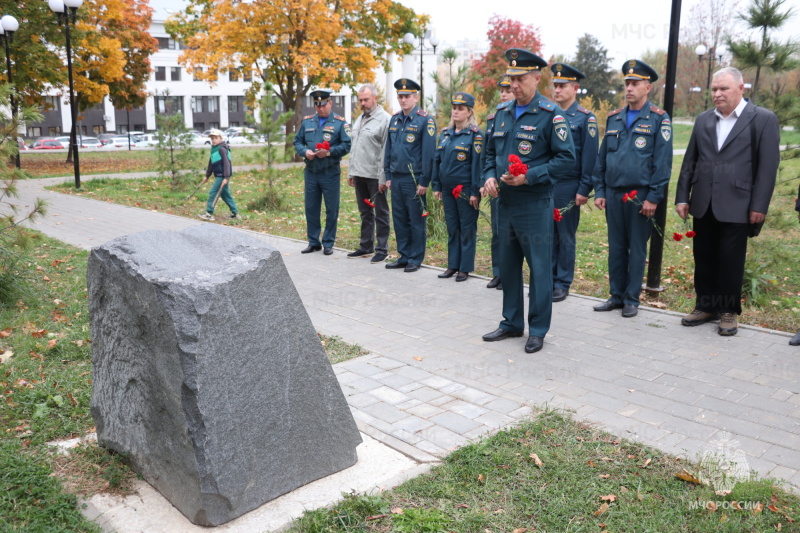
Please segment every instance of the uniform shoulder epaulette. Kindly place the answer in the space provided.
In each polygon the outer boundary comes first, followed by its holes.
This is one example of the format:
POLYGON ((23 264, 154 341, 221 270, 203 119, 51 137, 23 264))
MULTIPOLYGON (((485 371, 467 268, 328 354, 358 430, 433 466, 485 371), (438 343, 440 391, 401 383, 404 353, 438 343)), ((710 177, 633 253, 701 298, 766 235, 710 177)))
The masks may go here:
POLYGON ((626 108, 623 107, 616 109, 608 113, 609 118, 610 117, 619 113, 625 109, 626 108))
POLYGON ((587 115, 593 113, 588 109, 586 108, 581 105, 580 104, 577 108, 577 111, 587 115))
POLYGON ((317 115, 311 114, 313 115, 310 115, 303 117, 303 120, 314 118, 317 115))
POLYGON ((393 117, 398 116, 402 113, 402 109, 401 111, 399 111, 395 113, 392 115, 393 117))
POLYGON ((664 115, 666 112, 662 109, 654 105, 651 105, 650 107, 650 111, 655 113, 659 115, 664 115))
POLYGON ((469 128, 471 132, 478 132, 479 130, 478 126, 471 124, 469 128))
POLYGON ((487 121, 494 119, 495 115, 495 113, 489 114, 486 118, 487 121))
POLYGON ((550 112, 554 112, 555 111, 555 107, 552 103, 548 101, 540 100, 539 103, 539 108, 543 109, 550 112))
POLYGON ((428 117, 429 115, 427 112, 421 109, 418 109, 417 112, 417 114, 424 117, 428 117))
POLYGON ((501 102, 503 103, 498 104, 497 109, 498 110, 507 108, 511 106, 516 101, 514 100, 513 99, 506 102, 501 102))
POLYGON ((334 113, 333 115, 335 119, 341 120, 342 121, 346 121, 345 117, 342 116, 334 113))

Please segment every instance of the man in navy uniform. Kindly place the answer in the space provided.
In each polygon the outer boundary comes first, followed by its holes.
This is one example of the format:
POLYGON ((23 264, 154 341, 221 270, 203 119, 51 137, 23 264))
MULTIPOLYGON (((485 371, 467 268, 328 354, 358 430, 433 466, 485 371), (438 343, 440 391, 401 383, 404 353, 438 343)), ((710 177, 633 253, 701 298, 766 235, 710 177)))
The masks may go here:
POLYGON ((528 50, 510 49, 505 52, 510 65, 507 70, 515 100, 508 102, 496 112, 491 138, 487 138, 484 192, 493 197, 499 197, 498 231, 500 243, 500 276, 503 286, 503 320, 496 330, 483 336, 484 341, 497 341, 510 337, 522 337, 525 325, 522 265, 525 259, 530 269, 529 309, 527 319, 529 334, 525 347, 527 354, 541 350, 544 338, 550 327, 552 311, 552 287, 553 183, 561 176, 571 171, 575 164, 575 152, 567 120, 556 104, 536 92, 541 76, 541 69, 547 66, 546 61, 528 50), (527 172, 513 175, 509 172, 509 156, 518 157, 527 168, 527 172))
POLYGON ((576 246, 576 234, 580 219, 580 206, 585 205, 593 187, 592 178, 599 142, 596 116, 589 110, 578 104, 576 98, 580 87, 578 82, 586 77, 580 71, 566 64, 560 63, 550 66, 553 76, 553 99, 566 115, 569 123, 576 154, 576 163, 572 170, 561 176, 554 186, 554 199, 555 207, 560 210, 565 209, 560 220, 554 221, 554 236, 552 261, 553 269, 553 303, 565 300, 574 277, 576 246))
POLYGON ((310 253, 324 248, 324 255, 332 255, 335 241, 337 227, 340 195, 340 161, 351 149, 350 128, 344 117, 331 113, 332 106, 331 95, 332 91, 321 89, 310 93, 317 111, 315 115, 305 116, 294 139, 294 146, 297 154, 305 159, 305 214, 307 222, 307 230, 308 246, 300 253, 310 253), (321 224, 320 216, 322 199, 324 199, 326 215, 324 233, 320 242, 321 224), (329 144, 329 149, 316 148, 325 141, 329 144))
POLYGON ((609 244, 608 259, 610 298, 601 304, 594 306, 594 310, 603 312, 621 308, 623 318, 637 316, 646 258, 648 241, 654 226, 652 218, 659 203, 664 200, 665 188, 670 179, 673 147, 671 122, 666 112, 648 102, 648 95, 658 75, 650 66, 640 60, 629 60, 621 67, 625 78, 625 95, 627 106, 609 113, 603 142, 600 148, 593 176, 596 193, 595 206, 606 211, 609 244), (633 199, 629 198, 632 191, 636 191, 633 199))
MULTIPOLYGON (((498 198, 489 198, 492 234, 491 241, 492 273, 493 277, 487 285, 487 288, 494 288, 498 290, 502 290, 502 283, 500 277, 500 264, 499 239, 497 230, 498 218, 497 208, 498 198)), ((503 75, 500 81, 497 82, 500 93, 500 102, 497 106, 498 110, 507 102, 514 99, 509 76, 503 75)), ((485 138, 489 139, 494 126, 494 121, 495 113, 491 113, 487 118, 487 125, 485 138)), ((481 168, 485 167, 485 150, 483 153, 481 168)), ((483 185, 480 191, 483 196, 485 196, 483 185)))
POLYGON ((433 160, 436 144, 436 125, 432 117, 417 106, 420 87, 414 80, 403 78, 394 83, 401 111, 391 117, 384 158, 386 185, 391 191, 392 215, 399 257, 396 261, 386 264, 387 269, 403 268, 405 272, 417 272, 424 259, 426 244, 426 221, 427 214, 426 193, 431 181, 433 160))

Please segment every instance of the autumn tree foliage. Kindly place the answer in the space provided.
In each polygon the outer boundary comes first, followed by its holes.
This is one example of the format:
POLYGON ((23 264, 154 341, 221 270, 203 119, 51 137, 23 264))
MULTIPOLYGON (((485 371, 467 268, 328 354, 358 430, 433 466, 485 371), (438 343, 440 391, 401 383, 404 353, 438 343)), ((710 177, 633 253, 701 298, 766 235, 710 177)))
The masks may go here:
POLYGON ((410 51, 411 47, 402 42, 402 36, 409 31, 418 32, 428 19, 416 15, 413 10, 391 0, 340 0, 333 2, 318 0, 279 0, 252 2, 242 2, 238 0, 189 0, 184 11, 171 17, 166 24, 167 32, 187 45, 180 61, 199 77, 213 82, 219 71, 254 72, 253 82, 247 95, 252 103, 266 83, 271 83, 286 110, 295 111, 287 126, 287 133, 291 136, 302 117, 302 99, 313 87, 322 86, 336 89, 343 85, 354 86, 374 79, 373 69, 382 64, 388 68, 387 52, 410 51))
POLYGON ((500 80, 507 67, 508 63, 504 52, 510 48, 522 48, 540 55, 542 44, 539 29, 531 25, 527 25, 513 19, 503 17, 495 14, 489 21, 487 36, 489 43, 489 50, 484 56, 473 64, 472 69, 478 84, 478 95, 485 104, 491 104, 496 100, 497 88, 496 82, 500 80))

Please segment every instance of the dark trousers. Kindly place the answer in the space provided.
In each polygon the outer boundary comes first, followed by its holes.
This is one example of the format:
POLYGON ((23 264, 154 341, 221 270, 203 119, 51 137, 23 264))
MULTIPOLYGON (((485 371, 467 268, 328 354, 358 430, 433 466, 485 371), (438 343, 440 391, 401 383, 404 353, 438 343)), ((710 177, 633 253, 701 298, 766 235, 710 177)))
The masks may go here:
POLYGON ((710 207, 702 218, 694 218, 693 227, 696 234, 693 245, 693 253, 695 261, 695 274, 696 308, 702 311, 713 313, 722 313, 729 312, 738 314, 742 312, 741 301, 742 287, 749 229, 747 223, 722 223, 717 220, 710 207))
POLYGON ((527 261, 530 271, 529 307, 527 317, 530 335, 544 337, 549 330, 552 313, 552 272, 551 265, 553 200, 551 196, 526 199, 523 203, 507 203, 501 198, 499 205, 500 275, 503 286, 503 320, 499 327, 505 330, 516 332, 524 331, 524 290, 522 274, 523 260, 527 261))
POLYGON ((442 199, 448 236, 448 268, 457 270, 461 272, 474 272, 474 263, 477 239, 477 223, 478 211, 469 204, 468 198, 459 197, 457 200, 452 194, 452 187, 443 187, 442 194, 442 199))
MULTIPOLYGON (((580 219, 580 206, 574 206, 563 214, 560 221, 553 221, 554 227, 553 249, 552 260, 554 287, 569 290, 574 277, 576 249, 576 234, 580 219)), ((558 181, 554 186, 554 207, 561 209, 574 200, 580 183, 579 180, 558 181)))
POLYGON ((370 253, 375 252, 386 254, 388 250, 388 239, 390 231, 390 215, 386 193, 379 193, 379 179, 358 177, 354 177, 354 185, 358 207, 361 219, 361 236, 359 250, 370 253), (375 204, 374 208, 364 203, 365 198, 375 204), (377 245, 373 242, 377 234, 377 245))
MULTIPOLYGON (((627 191, 620 189, 606 189, 606 217, 608 229, 609 248, 608 267, 611 300, 615 303, 638 306, 643 281, 647 251, 647 244, 653 228, 651 220, 639 213, 641 200, 622 203, 622 197, 627 191)), ((638 199, 646 198, 647 189, 639 190, 638 199)))
POLYGON ((307 234, 309 245, 316 246, 333 247, 335 242, 337 227, 340 196, 340 172, 338 167, 335 172, 327 171, 323 173, 313 173, 306 170, 305 175, 305 212, 307 223, 307 234), (321 205, 324 198, 326 212, 324 233, 320 243, 321 223, 321 205))
POLYGON ((397 246, 399 256, 398 262, 417 265, 421 265, 424 259, 426 246, 426 224, 427 218, 422 216, 427 211, 426 196, 417 196, 417 185, 411 175, 405 176, 394 175, 391 181, 391 193, 392 217, 395 230, 397 246))
POLYGON ((500 274, 500 255, 499 248, 498 225, 498 217, 499 219, 498 206, 499 198, 494 198, 487 196, 490 207, 491 227, 492 234, 491 239, 492 276, 497 278, 500 274))

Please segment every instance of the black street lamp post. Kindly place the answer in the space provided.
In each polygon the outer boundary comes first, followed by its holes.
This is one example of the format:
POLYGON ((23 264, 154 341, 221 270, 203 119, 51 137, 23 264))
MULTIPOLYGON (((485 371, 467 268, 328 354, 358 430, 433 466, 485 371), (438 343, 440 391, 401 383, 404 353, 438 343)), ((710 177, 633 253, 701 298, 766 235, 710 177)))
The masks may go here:
POLYGON ((84 0, 49 0, 48 4, 51 10, 57 14, 59 23, 63 22, 65 27, 67 62, 69 84, 71 115, 72 122, 71 129, 71 139, 73 143, 73 154, 75 185, 76 189, 80 189, 79 146, 77 124, 77 110, 75 102, 73 76, 71 42, 70 31, 70 21, 74 27, 76 19, 76 14, 77 10, 82 4, 84 0))
POLYGON ((411 45, 416 45, 417 39, 419 40, 418 47, 420 54, 420 77, 419 81, 420 87, 420 100, 419 104, 421 109, 424 109, 424 78, 423 57, 425 51, 431 51, 435 54, 437 47, 440 43, 439 39, 431 36, 430 30, 426 30, 418 37, 411 33, 406 33, 403 37, 404 42, 411 45), (430 47, 425 47, 425 38, 427 38, 430 45, 430 47))
POLYGON ((703 58, 707 58, 708 64, 705 103, 705 109, 709 109, 710 84, 712 69, 715 59, 721 62, 723 56, 725 52, 725 45, 713 46, 709 49, 704 44, 700 44, 695 48, 695 52, 698 57, 698 61, 702 62, 703 58))
MULTIPOLYGON (((10 102, 12 118, 12 123, 16 126, 17 109, 15 96, 13 88, 13 83, 10 53, 10 45, 13 40, 13 34, 19 29, 19 23, 16 18, 10 15, 5 15, 0 20, 0 36, 4 42, 7 71, 8 84, 12 87, 12 91, 10 95, 10 102)), ((16 169, 20 169, 20 156, 18 148, 14 157, 16 169)), ((15 130, 14 134, 13 143, 18 146, 17 133, 15 130)))

